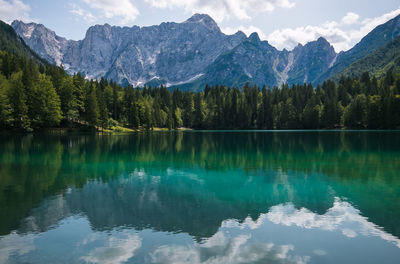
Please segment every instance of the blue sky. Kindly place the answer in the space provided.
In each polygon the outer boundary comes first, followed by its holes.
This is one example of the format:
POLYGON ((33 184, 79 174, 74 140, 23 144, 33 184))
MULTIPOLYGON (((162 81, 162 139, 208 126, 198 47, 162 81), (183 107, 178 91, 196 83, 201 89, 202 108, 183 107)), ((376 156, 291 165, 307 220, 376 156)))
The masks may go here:
POLYGON ((112 25, 130 26, 135 25, 144 26, 155 25, 167 21, 182 22, 195 13, 206 13, 215 19, 222 31, 228 34, 241 30, 247 34, 255 31, 259 33, 260 37, 280 49, 284 48, 291 49, 298 43, 304 44, 323 36, 335 47, 336 51, 346 50, 350 48, 375 27, 400 14, 400 2, 396 0, 367 1, 363 0, 337 0, 333 1, 311 0, 168 0, 0 0, 0 19, 10 23, 16 18, 27 22, 33 21, 41 23, 53 30, 59 35, 71 39, 78 40, 83 38, 88 27, 92 25, 108 23, 112 25))

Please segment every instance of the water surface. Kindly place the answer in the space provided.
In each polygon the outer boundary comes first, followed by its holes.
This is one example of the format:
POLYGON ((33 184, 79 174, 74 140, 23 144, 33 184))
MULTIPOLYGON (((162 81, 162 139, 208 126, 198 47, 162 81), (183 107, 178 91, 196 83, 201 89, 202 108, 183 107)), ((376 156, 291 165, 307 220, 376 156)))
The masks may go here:
POLYGON ((101 135, 48 135, 0 136, 0 263, 328 263, 400 263, 400 132, 334 131, 312 132, 308 131, 284 132, 159 132, 117 136, 101 135))

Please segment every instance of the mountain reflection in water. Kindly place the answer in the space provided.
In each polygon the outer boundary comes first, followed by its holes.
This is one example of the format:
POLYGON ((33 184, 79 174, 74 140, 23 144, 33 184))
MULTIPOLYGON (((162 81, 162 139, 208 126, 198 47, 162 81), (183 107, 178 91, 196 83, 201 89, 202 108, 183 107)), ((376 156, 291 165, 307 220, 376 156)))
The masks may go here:
POLYGON ((63 136, 5 136, 0 143, 0 263, 80 262, 85 263, 180 263, 314 263, 330 261, 346 263, 363 262, 368 263, 381 262, 384 255, 386 263, 394 263, 400 256, 399 224, 400 180, 397 174, 400 168, 400 132, 274 132, 190 133, 153 133, 122 136, 69 135, 63 136))

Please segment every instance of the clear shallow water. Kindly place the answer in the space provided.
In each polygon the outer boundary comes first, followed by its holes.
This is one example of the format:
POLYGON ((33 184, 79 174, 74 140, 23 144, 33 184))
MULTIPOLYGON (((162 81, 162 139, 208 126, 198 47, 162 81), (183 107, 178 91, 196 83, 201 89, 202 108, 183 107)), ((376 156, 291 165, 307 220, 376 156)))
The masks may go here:
POLYGON ((79 135, 57 136, 0 136, 0 263, 400 263, 400 132, 325 132, 165 132, 124 136, 79 135))

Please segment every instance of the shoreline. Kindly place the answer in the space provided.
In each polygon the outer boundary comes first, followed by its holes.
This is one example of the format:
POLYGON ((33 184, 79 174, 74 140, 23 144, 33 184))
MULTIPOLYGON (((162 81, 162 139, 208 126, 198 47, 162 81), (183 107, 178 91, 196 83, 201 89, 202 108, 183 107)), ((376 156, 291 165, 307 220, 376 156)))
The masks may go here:
POLYGON ((0 135, 6 135, 15 134, 19 135, 40 134, 55 134, 53 135, 62 134, 86 134, 109 135, 125 135, 143 133, 166 132, 190 132, 194 133, 198 132, 215 133, 229 133, 252 132, 258 133, 289 132, 297 132, 301 133, 314 132, 400 132, 400 129, 348 129, 344 128, 340 129, 275 129, 271 130, 253 129, 216 129, 216 130, 181 128, 173 129, 169 130, 168 128, 139 129, 110 130, 84 129, 58 128, 50 128, 48 129, 43 129, 30 131, 20 130, 0 130, 0 135))

